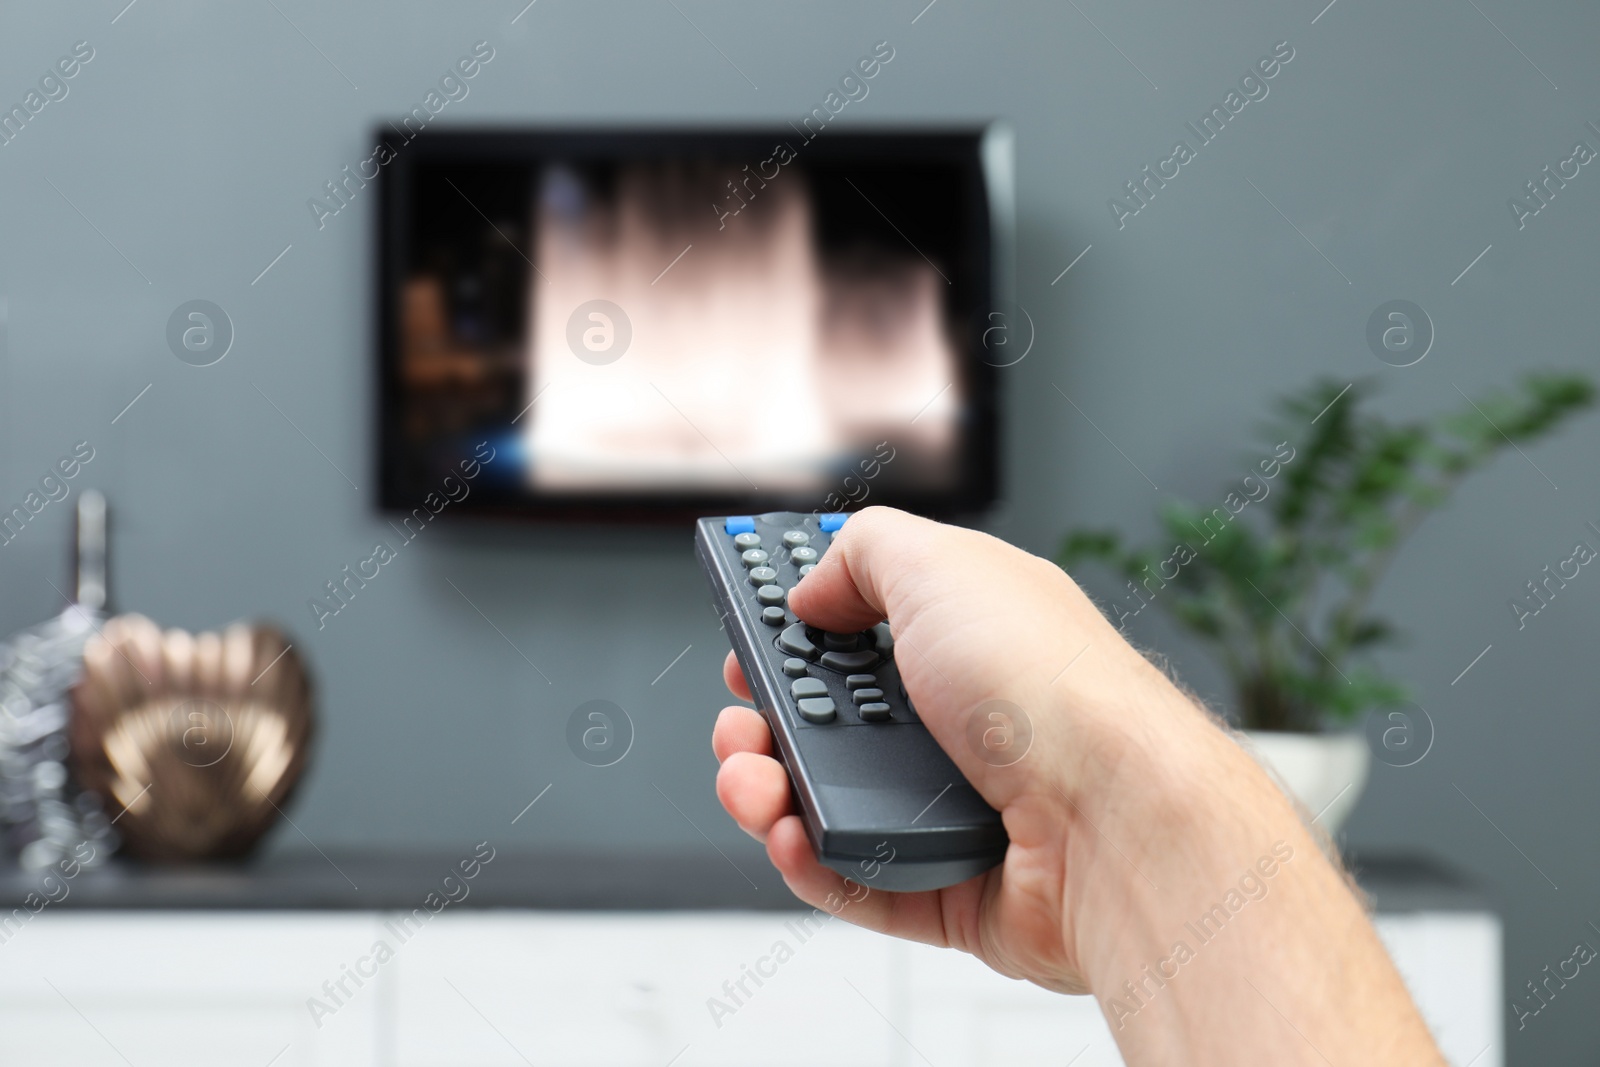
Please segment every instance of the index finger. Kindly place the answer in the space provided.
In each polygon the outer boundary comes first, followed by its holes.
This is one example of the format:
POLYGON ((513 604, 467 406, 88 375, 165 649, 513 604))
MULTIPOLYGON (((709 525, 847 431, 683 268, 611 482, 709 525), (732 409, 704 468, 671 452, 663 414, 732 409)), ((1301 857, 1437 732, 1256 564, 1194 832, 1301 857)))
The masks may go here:
POLYGON ((753 703, 753 697, 739 665, 735 654, 731 650, 727 655, 723 666, 724 680, 727 687, 736 698, 753 703))

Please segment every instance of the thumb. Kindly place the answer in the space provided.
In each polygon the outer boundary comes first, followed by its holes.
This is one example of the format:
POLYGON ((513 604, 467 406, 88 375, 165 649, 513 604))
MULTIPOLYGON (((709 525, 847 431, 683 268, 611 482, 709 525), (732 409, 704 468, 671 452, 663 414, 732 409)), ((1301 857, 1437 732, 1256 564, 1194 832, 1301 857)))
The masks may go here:
POLYGON ((799 618, 820 629, 842 633, 858 632, 897 614, 899 579, 923 553, 922 548, 941 530, 940 524, 890 508, 875 506, 851 515, 813 570, 791 592, 787 603, 799 618))

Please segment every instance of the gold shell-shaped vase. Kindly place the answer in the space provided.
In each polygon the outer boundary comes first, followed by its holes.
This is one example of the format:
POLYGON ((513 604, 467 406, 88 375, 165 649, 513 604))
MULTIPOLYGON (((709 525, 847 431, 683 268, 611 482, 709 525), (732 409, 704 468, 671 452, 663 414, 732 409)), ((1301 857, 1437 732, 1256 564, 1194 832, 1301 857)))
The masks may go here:
POLYGON ((138 614, 113 617, 85 647, 83 676, 73 690, 72 759, 80 784, 101 794, 131 853, 148 861, 169 862, 234 858, 246 855, 278 818, 306 764, 313 725, 310 684, 301 660, 280 632, 265 626, 236 622, 220 634, 165 630, 138 614))

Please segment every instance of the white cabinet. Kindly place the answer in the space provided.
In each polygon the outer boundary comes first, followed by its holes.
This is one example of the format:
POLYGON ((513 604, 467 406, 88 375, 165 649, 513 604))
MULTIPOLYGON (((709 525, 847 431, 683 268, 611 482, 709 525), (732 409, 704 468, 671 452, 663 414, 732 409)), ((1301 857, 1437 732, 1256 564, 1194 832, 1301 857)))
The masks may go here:
POLYGON ((807 931, 790 915, 648 915, 468 914, 422 932, 397 957, 396 1067, 433 1067, 468 1062, 489 1067, 535 1065, 655 1065, 736 1067, 829 1064, 866 1067, 889 1062, 894 1034, 875 1013, 891 1004, 890 955, 886 942, 836 922, 802 940, 807 931))
MULTIPOLYGON (((1002 1065, 1070 1064, 1074 1067, 1109 1067, 1122 1064, 1108 1026, 1091 997, 1059 997, 1032 986, 1000 977, 955 953, 907 944, 896 949, 909 959, 907 1038, 920 1049, 949 1050, 943 1059, 929 1050, 926 1057, 936 1064, 1002 1065)), ((1495 915, 1482 912, 1415 912, 1377 915, 1374 925, 1453 1067, 1500 1067, 1503 1061, 1501 949, 1501 927, 1495 915)))
MULTIPOLYGON (((834 920, 808 928, 798 913, 449 911, 408 932, 388 913, 51 911, 47 910, 0 947, 0 1063, 10 1067, 182 1067, 225 1064, 231 1067, 547 1067, 804 1067, 824 1063, 846 1067, 1023 1067, 1034 1064, 1098 1067, 1122 1063, 1093 999, 1061 997, 994 974, 962 954, 886 940, 834 920)), ((1455 1067, 1498 1067, 1502 1060, 1500 930, 1494 916, 1473 911, 1379 915, 1378 929, 1455 1067)))
POLYGON ((1500 1067, 1503 1061, 1503 1027, 1507 1002, 1503 993, 1502 932, 1497 916, 1479 912, 1420 912, 1402 915, 1377 915, 1376 929, 1450 1063, 1458 1067, 1500 1067))
POLYGON ((908 1012, 906 1038, 915 1049, 907 1063, 924 1064, 923 1056, 942 1067, 1043 1066, 1101 1067, 1122 1063, 1106 1024, 1093 997, 1062 997, 1027 983, 1004 978, 959 953, 920 945, 903 945, 895 950, 905 957, 908 1012))
POLYGON ((369 914, 53 913, 46 909, 0 947, 0 1063, 10 1067, 186 1067, 191 1064, 290 1067, 361 1067, 374 1064, 380 1007, 375 997, 353 997, 319 1030, 305 1008, 306 999, 370 947, 379 922, 369 914))

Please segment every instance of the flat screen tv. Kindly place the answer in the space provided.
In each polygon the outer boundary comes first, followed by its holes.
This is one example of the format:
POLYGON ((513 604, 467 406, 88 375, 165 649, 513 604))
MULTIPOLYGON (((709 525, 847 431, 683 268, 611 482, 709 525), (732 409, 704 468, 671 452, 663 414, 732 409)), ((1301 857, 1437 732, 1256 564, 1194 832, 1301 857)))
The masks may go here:
POLYGON ((934 515, 969 514, 993 502, 997 489, 996 334, 1005 312, 1012 190, 1009 139, 1000 127, 806 133, 791 127, 730 130, 476 130, 412 132, 388 125, 376 135, 390 150, 380 172, 377 325, 379 505, 411 512, 468 463, 476 477, 449 511, 565 519, 674 520, 693 514, 844 510, 882 502, 934 515))

